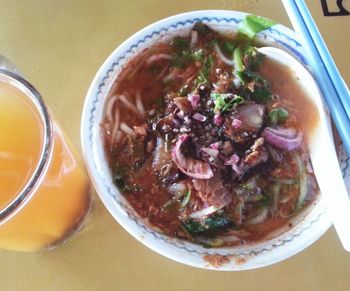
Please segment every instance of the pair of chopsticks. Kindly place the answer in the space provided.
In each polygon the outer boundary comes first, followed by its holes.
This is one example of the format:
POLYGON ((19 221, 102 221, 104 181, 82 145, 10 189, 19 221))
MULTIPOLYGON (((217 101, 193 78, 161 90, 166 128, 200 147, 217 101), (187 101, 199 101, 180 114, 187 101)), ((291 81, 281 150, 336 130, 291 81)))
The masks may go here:
POLYGON ((304 1, 302 0, 282 0, 289 17, 295 30, 302 40, 303 48, 307 54, 309 62, 322 93, 343 143, 343 146, 350 157, 350 92, 339 72, 319 31, 304 1))

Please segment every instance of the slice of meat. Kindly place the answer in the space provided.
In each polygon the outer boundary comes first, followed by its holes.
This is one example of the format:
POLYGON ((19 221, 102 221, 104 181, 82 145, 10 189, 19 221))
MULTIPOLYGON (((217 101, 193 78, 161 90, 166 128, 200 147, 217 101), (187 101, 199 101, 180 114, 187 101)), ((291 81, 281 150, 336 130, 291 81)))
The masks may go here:
POLYGON ((218 209, 221 209, 232 201, 232 195, 223 184, 220 173, 216 172, 214 176, 210 179, 206 180, 198 179, 194 179, 192 180, 195 190, 197 190, 197 194, 203 201, 207 208, 208 207, 213 206, 218 209))
POLYGON ((130 165, 132 165, 133 170, 138 170, 144 163, 146 159, 145 148, 145 141, 146 137, 142 135, 140 135, 135 132, 129 135, 126 135, 122 141, 123 146, 122 151, 120 154, 123 156, 123 159, 130 161, 130 165))
POLYGON ((176 166, 172 161, 171 150, 166 148, 166 145, 164 140, 160 138, 156 138, 156 144, 155 148, 153 152, 153 159, 152 164, 154 171, 155 169, 156 175, 160 181, 162 185, 168 185, 176 181, 179 177, 178 170, 176 166))
POLYGON ((245 156, 243 161, 244 165, 244 169, 247 170, 258 165, 263 163, 267 161, 268 157, 268 153, 267 150, 264 145, 264 139, 265 138, 261 137, 257 139, 256 139, 254 143, 250 148, 251 152, 245 156))

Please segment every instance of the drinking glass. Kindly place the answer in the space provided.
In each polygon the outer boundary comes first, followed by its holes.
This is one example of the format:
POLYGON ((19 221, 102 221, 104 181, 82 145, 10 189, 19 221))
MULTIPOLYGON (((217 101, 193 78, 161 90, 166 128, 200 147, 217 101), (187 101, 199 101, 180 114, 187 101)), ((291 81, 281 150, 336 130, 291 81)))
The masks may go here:
POLYGON ((91 203, 90 186, 88 178, 82 163, 57 123, 48 109, 39 93, 31 84, 20 75, 16 67, 0 55, 0 249, 20 251, 34 251, 51 248, 65 241, 80 228, 89 211, 91 203))

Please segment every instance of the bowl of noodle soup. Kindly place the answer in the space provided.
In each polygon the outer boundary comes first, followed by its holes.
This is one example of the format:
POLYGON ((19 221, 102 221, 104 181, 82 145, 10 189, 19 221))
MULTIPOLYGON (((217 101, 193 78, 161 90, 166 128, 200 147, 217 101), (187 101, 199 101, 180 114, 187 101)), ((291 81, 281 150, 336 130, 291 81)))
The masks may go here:
MULTIPOLYGON (((319 114, 305 95, 319 91, 303 93, 295 86, 285 86, 293 76, 286 74, 285 69, 265 60, 260 63, 260 53, 256 46, 277 46, 292 55, 307 68, 307 61, 293 31, 278 23, 258 33, 249 45, 236 37, 240 24, 247 14, 241 12, 212 10, 189 12, 164 19, 150 25, 136 33, 116 48, 99 69, 87 93, 82 120, 82 143, 84 157, 90 177, 101 200, 118 223, 140 242, 156 252, 173 260, 195 267, 218 270, 244 270, 258 268, 279 262, 303 250, 319 238, 331 225, 324 202, 319 192, 308 154, 308 143, 319 114), (308 114, 302 109, 310 102, 308 114)), ((339 156, 344 176, 348 171, 348 158, 341 149, 339 156)))

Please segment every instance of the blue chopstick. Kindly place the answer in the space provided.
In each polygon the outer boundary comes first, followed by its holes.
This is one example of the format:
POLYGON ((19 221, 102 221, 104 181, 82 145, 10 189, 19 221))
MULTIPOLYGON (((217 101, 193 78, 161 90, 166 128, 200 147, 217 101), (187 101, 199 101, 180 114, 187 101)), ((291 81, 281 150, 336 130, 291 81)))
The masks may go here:
POLYGON ((313 71, 315 77, 322 92, 330 111, 332 117, 343 143, 345 149, 350 157, 350 93, 335 64, 330 54, 304 1, 292 0, 282 0, 286 10, 295 30, 302 40, 303 48, 308 55, 308 59, 313 71))

